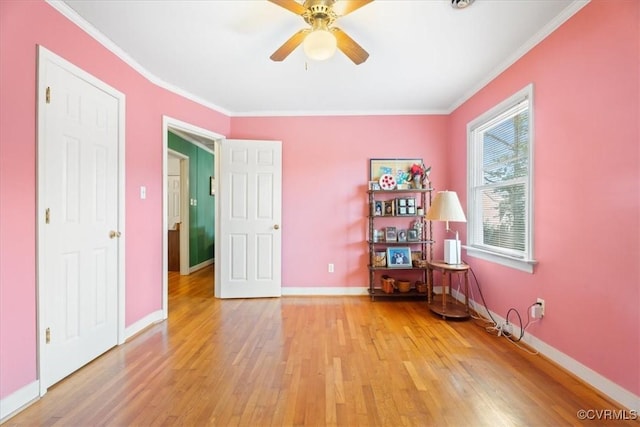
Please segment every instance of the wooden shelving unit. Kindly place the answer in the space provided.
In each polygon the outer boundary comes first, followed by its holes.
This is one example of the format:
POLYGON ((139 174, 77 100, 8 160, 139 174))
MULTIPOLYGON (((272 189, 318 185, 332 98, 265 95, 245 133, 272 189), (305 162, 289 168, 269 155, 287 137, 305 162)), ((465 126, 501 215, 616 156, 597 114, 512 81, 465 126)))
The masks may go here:
POLYGON ((420 189, 413 189, 368 190, 369 213, 368 218, 368 238, 367 243, 369 258, 369 293, 372 300, 379 298, 417 298, 427 300, 426 281, 426 268, 421 266, 404 266, 400 267, 391 265, 386 261, 384 265, 380 265, 376 258, 376 254, 387 253, 387 248, 402 247, 409 247, 412 253, 419 251, 421 260, 432 260, 432 226, 430 221, 424 220, 424 215, 417 215, 418 206, 426 213, 431 203, 432 188, 420 189), (384 231, 389 227, 395 227, 397 231, 414 229, 417 220, 422 224, 416 239, 403 241, 386 241, 384 231), (410 281, 412 287, 406 292, 400 292, 397 288, 392 292, 383 291, 381 281, 384 275, 410 281), (414 209, 410 214, 398 209, 397 200, 415 200, 414 209), (419 281, 425 284, 425 292, 419 292, 414 285, 415 281, 419 281), (395 204, 391 212, 375 208, 381 205, 388 206, 390 202, 395 204))

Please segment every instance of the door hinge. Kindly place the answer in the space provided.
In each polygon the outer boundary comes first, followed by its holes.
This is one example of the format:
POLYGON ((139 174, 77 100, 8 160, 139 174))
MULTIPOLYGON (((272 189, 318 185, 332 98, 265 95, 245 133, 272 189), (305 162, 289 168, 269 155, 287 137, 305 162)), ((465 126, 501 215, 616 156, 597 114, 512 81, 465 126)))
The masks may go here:
POLYGON ((45 338, 46 344, 49 344, 51 340, 51 332, 50 327, 47 327, 45 333, 45 338))
POLYGON ((45 213, 45 223, 48 224, 50 223, 50 208, 46 208, 45 213))
POLYGON ((51 88, 48 86, 46 89, 45 100, 47 104, 50 104, 51 88))

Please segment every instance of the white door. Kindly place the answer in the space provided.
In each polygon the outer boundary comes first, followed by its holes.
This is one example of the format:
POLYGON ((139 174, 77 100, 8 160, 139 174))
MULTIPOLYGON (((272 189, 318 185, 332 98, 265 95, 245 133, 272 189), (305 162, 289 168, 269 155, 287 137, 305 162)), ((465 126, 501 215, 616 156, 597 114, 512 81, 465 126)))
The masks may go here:
POLYGON ((173 230, 177 228, 176 225, 181 223, 180 207, 181 205, 181 180, 179 175, 169 175, 167 178, 167 186, 168 192, 167 196, 168 214, 168 224, 169 230, 173 230))
POLYGON ((117 344, 119 339, 119 264, 120 238, 119 154, 124 96, 112 94, 97 86, 92 78, 41 47, 39 51, 38 154, 38 234, 39 349, 41 390, 44 390, 117 344))
POLYGON ((281 295, 281 235, 282 231, 281 216, 282 149, 280 141, 224 140, 219 145, 219 156, 220 160, 218 186, 219 229, 220 237, 216 243, 216 270, 215 293, 219 298, 271 297, 281 295))

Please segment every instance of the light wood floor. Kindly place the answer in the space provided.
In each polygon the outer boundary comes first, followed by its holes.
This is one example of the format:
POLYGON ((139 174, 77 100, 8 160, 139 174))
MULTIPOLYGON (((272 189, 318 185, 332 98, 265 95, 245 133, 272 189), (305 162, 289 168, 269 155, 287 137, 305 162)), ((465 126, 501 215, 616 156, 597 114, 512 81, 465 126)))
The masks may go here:
MULTIPOLYGON (((372 301, 366 297, 291 297, 251 300, 215 300, 211 267, 186 277, 170 274, 169 320, 150 327, 124 345, 117 347, 51 388, 44 397, 5 423, 9 426, 86 426, 91 425, 132 426, 136 425, 299 426, 512 426, 607 425, 608 421, 580 421, 578 410, 616 410, 617 406, 575 378, 539 356, 531 356, 503 339, 492 336, 474 322, 445 322, 428 312, 423 301, 372 301)), ((612 425, 639 425, 635 422, 608 422, 612 425)))

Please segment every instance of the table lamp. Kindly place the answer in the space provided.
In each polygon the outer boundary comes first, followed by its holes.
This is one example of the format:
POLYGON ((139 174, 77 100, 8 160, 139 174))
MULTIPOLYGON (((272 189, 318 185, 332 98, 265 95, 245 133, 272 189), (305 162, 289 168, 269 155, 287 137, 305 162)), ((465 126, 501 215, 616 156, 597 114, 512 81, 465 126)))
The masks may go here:
MULTIPOLYGON (((431 206, 426 215, 426 220, 439 221, 446 221, 446 232, 452 231, 449 227, 449 221, 458 222, 466 222, 466 218, 458 198, 456 192, 452 191, 441 191, 437 193, 431 206)), ((448 264, 461 264, 461 247, 457 230, 455 233, 455 239, 444 239, 444 261, 448 264)))

